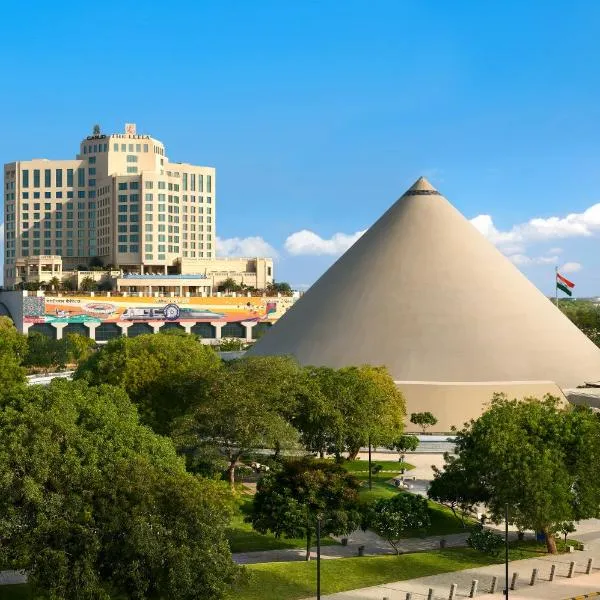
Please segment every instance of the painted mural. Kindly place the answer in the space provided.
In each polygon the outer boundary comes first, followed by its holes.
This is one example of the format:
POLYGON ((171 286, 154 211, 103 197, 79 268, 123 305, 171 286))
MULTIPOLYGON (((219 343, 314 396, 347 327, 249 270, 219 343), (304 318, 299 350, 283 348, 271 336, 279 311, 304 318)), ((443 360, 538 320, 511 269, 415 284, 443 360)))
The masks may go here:
POLYGON ((273 322, 280 318, 293 303, 293 298, 243 297, 212 297, 208 298, 196 297, 113 297, 76 295, 69 296, 24 297, 24 323, 31 323, 145 322, 158 321, 229 322, 252 321, 262 321, 273 322))

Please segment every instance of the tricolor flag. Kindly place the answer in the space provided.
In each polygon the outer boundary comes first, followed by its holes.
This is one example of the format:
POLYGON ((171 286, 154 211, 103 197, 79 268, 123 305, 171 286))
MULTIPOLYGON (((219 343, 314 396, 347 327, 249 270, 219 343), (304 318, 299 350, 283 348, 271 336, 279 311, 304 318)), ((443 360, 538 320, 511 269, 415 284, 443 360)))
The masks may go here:
POLYGON ((556 272, 556 288, 559 289, 569 296, 572 296, 572 288, 574 288, 575 284, 563 276, 556 272))

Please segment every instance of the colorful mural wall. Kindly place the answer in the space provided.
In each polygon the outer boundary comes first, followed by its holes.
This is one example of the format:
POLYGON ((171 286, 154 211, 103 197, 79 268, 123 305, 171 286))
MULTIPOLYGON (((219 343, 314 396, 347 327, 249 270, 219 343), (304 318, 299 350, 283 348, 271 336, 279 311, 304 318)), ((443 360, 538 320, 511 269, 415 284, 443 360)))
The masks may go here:
POLYGON ((49 323, 122 322, 179 321, 209 322, 214 321, 229 322, 252 321, 265 321, 272 322, 280 318, 293 303, 293 298, 243 297, 209 297, 107 297, 78 295, 67 296, 23 297, 23 322, 28 323, 49 323))

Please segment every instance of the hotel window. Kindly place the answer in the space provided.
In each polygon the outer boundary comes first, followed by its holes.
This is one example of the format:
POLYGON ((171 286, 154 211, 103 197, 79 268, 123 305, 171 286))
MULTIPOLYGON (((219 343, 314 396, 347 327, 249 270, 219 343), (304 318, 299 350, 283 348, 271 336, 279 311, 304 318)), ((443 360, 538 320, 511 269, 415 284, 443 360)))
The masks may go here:
POLYGON ((96 162, 96 158, 95 156, 88 158, 88 163, 91 164, 95 164, 96 162))
POLYGON ((139 232, 139 226, 136 224, 131 224, 129 228, 130 232, 139 232))
POLYGON ((187 191, 188 187, 188 177, 187 173, 183 173, 182 176, 182 182, 183 190, 186 191, 187 191))
POLYGON ((88 184, 91 187, 95 187, 96 184, 96 180, 94 179, 89 179, 88 184))
POLYGON ((199 192, 203 192, 204 190, 204 183, 203 176, 204 175, 200 174, 198 176, 198 190, 199 192))
POLYGON ((33 174, 33 186, 39 189, 40 185, 40 170, 38 169, 34 169, 33 174))
POLYGON ((207 190, 206 188, 207 193, 212 193, 212 177, 211 175, 207 175, 207 190))
POLYGON ((122 222, 127 222, 128 218, 127 214, 119 214, 118 217, 118 222, 124 223, 122 222))
POLYGON ((74 177, 73 178, 74 172, 74 170, 72 169, 67 169, 67 187, 73 187, 73 183, 74 177))
POLYGON ((125 152, 127 151, 126 144, 121 144, 121 152, 125 152))
POLYGON ((118 183, 118 190, 127 190, 127 183, 125 182, 122 182, 118 183))
POLYGON ((153 189, 153 182, 151 181, 146 181, 145 184, 145 189, 153 189))
POLYGON ((62 187, 63 185, 63 176, 62 178, 63 170, 61 169, 56 169, 55 175, 56 179, 55 183, 56 187, 62 187))
POLYGON ((24 169, 22 172, 22 186, 26 188, 29 187, 29 171, 28 169, 24 169))
POLYGON ((127 246, 125 245, 119 245, 118 247, 118 251, 121 253, 126 253, 127 251, 127 246))
POLYGON ((136 144, 136 152, 141 152, 141 144, 136 144))
POLYGON ((131 163, 137 163, 138 161, 138 157, 135 155, 127 155, 126 160, 126 162, 131 163))
POLYGON ((84 187, 85 185, 85 169, 83 168, 78 168, 78 187, 84 187))
POLYGON ((131 189, 139 189, 139 186, 137 181, 131 181, 129 187, 131 189))
POLYGON ((113 149, 116 153, 117 151, 118 153, 119 147, 118 143, 114 143, 113 148, 113 149))
POLYGON ((45 192, 44 194, 44 198, 46 199, 50 199, 52 197, 51 192, 45 192))
POLYGON ((148 144, 144 144, 143 147, 144 154, 145 153, 149 152, 148 151, 148 144))
POLYGON ((163 181, 159 181, 158 184, 158 189, 166 189, 166 183, 163 181))
POLYGON ((45 169, 44 174, 44 181, 45 187, 51 187, 51 169, 45 169))
POLYGON ((134 145, 132 144, 128 144, 128 150, 130 153, 134 152, 133 147, 134 149, 134 145))
POLYGON ((88 175, 96 175, 96 168, 94 167, 90 167, 88 170, 88 175))

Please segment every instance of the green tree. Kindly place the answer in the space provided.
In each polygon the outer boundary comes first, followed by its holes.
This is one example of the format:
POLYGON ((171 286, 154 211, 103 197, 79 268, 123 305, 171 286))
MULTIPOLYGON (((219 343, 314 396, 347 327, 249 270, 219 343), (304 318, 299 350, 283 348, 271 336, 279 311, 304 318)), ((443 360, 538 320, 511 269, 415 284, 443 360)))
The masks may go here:
POLYGON ((81 281, 79 287, 80 291, 89 292, 98 290, 98 285, 96 281, 90 276, 85 276, 81 281))
POLYGON ((223 352, 230 351, 239 351, 243 350, 244 344, 242 341, 235 338, 222 338, 219 342, 217 347, 219 351, 223 352))
POLYGON ((63 339, 66 349, 67 361, 70 363, 79 363, 88 359, 93 352, 96 346, 95 341, 88 337, 78 334, 67 334, 63 339))
POLYGON ((180 420, 176 427, 174 437, 178 446, 186 455, 191 464, 197 461, 202 462, 217 449, 221 458, 226 460, 228 479, 232 489, 235 483, 235 469, 241 459, 250 452, 257 449, 272 449, 276 451, 295 446, 299 435, 284 417, 285 399, 293 396, 292 390, 288 394, 282 368, 273 368, 273 363, 278 367, 283 366, 284 357, 253 357, 229 365, 214 374, 209 388, 198 397, 198 402, 188 415, 180 420))
POLYGON ((449 463, 448 476, 443 472, 436 477, 443 484, 446 477, 456 477, 455 468, 464 476, 465 495, 471 489, 475 490, 473 501, 485 498, 489 514, 496 523, 503 519, 506 503, 509 507, 509 521, 521 530, 531 529, 545 533, 548 552, 556 553, 554 534, 566 522, 574 522, 599 515, 600 499, 600 483, 596 472, 600 459, 600 420, 590 409, 581 407, 563 407, 556 398, 547 397, 542 401, 531 399, 521 402, 508 400, 502 395, 496 395, 488 411, 457 433, 456 444, 457 458, 449 463))
POLYGON ((399 555, 398 541, 410 531, 419 531, 424 532, 430 525, 430 517, 427 500, 420 496, 407 493, 400 493, 390 498, 379 499, 367 508, 366 524, 387 541, 399 555))
POLYGON ((0 477, 3 483, 0 498, 0 558, 3 564, 15 564, 26 570, 36 598, 75 600, 86 598, 209 599, 223 599, 240 571, 233 563, 224 533, 230 517, 230 495, 223 484, 189 475, 169 440, 139 425, 136 410, 122 390, 108 386, 88 388, 84 382, 53 381, 49 386, 30 386, 4 399, 0 411, 2 446, 0 450, 0 477))
POLYGON ((233 278, 227 278, 220 283, 217 290, 228 293, 240 291, 240 287, 233 278))
POLYGON ((95 385, 106 383, 122 387, 138 407, 142 421, 159 433, 165 434, 170 431, 173 420, 187 413, 212 374, 221 368, 221 362, 215 352, 208 346, 200 344, 194 336, 156 335, 151 334, 128 338, 123 337, 112 340, 80 364, 74 375, 74 379, 84 379, 95 385))
POLYGON ((298 407, 294 422, 302 434, 303 441, 309 450, 322 453, 326 450, 339 456, 347 450, 350 459, 356 458, 360 448, 369 444, 387 446, 402 433, 405 414, 405 404, 403 396, 384 367, 360 366, 336 370, 324 367, 308 368, 305 393, 298 407))
POLYGON ((26 380, 25 375, 26 371, 21 365, 27 354, 28 346, 27 341, 27 337, 23 335, 15 328, 11 319, 0 315, 0 396, 7 392, 15 386, 24 384, 26 380))
POLYGON ((61 283, 59 278, 55 276, 48 281, 48 289, 55 291, 59 291, 61 288, 61 283))
POLYGON ((475 504, 484 503, 488 500, 488 495, 479 480, 470 476, 465 471, 463 463, 447 452, 444 456, 445 460, 445 466, 443 471, 433 465, 434 478, 429 487, 428 492, 429 498, 450 508, 456 518, 465 526, 465 516, 474 512, 475 504))
POLYGON ((310 550, 316 527, 317 518, 321 518, 321 531, 323 535, 337 535, 348 534, 359 527, 362 519, 361 508, 358 496, 359 482, 340 465, 327 461, 317 461, 309 459, 286 461, 281 471, 267 474, 258 481, 256 493, 248 520, 256 530, 262 533, 272 532, 276 537, 306 538, 306 560, 310 560, 310 550))
POLYGON ((498 555, 504 543, 503 537, 489 530, 484 528, 482 524, 478 524, 471 532, 467 540, 467 545, 472 548, 480 552, 494 556, 498 555))
POLYGON ((395 440, 387 447, 392 450, 395 450, 401 454, 408 452, 414 452, 417 448, 419 444, 419 440, 417 436, 408 434, 404 434, 395 440))
POLYGON ((64 366, 67 361, 67 355, 65 345, 62 340, 58 340, 37 332, 31 332, 27 338, 27 344, 28 348, 24 363, 27 366, 40 367, 44 369, 48 369, 54 366, 64 366))
POLYGON ((420 426, 424 435, 428 427, 436 426, 438 420, 431 412, 427 411, 426 412, 412 413, 410 417, 410 423, 420 426))

